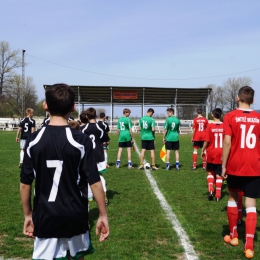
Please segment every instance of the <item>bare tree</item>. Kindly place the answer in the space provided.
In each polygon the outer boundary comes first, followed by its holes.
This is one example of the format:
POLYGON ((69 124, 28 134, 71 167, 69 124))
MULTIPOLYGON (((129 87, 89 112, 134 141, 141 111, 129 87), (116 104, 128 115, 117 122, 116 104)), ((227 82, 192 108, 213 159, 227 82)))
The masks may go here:
POLYGON ((9 88, 8 87, 13 78, 15 74, 15 69, 21 67, 22 65, 22 59, 18 56, 19 52, 19 50, 15 50, 11 51, 10 48, 9 43, 1 40, 0 45, 0 97, 2 97, 4 93, 5 88, 9 88))
MULTIPOLYGON (((22 112, 22 79, 21 75, 19 75, 15 74, 9 84, 9 86, 5 91, 5 95, 6 101, 13 109, 16 114, 21 116, 22 117, 23 117, 22 112)), ((23 94, 24 99, 25 109, 29 107, 35 109, 37 105, 37 97, 35 85, 34 85, 32 77, 27 77, 25 81, 24 96, 23 94)))
POLYGON ((236 99, 238 92, 238 90, 242 87, 246 85, 251 85, 252 81, 251 78, 247 77, 242 77, 244 78, 227 78, 229 79, 225 81, 223 85, 225 98, 226 102, 226 107, 228 111, 230 111, 236 109, 237 105, 237 101, 236 99))

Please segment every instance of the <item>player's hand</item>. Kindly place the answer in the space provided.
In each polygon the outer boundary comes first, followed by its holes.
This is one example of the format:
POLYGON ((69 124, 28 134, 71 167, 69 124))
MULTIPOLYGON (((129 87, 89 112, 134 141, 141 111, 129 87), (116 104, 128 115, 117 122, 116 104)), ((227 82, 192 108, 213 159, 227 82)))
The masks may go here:
POLYGON ((16 138, 16 142, 19 142, 19 138, 16 138))
POLYGON ((166 141, 163 137, 163 142, 166 143, 166 141))
POLYGON ((109 228, 108 221, 107 217, 100 216, 97 222, 96 229, 96 233, 97 237, 100 233, 100 236, 99 241, 101 242, 105 240, 109 235, 109 228))
POLYGON ((23 231, 24 235, 28 236, 32 238, 34 238, 33 234, 34 230, 34 225, 32 219, 32 217, 30 216, 26 217, 25 218, 23 231))
POLYGON ((223 179, 227 179, 228 177, 227 173, 226 172, 226 168, 222 166, 222 175, 221 175, 223 179))

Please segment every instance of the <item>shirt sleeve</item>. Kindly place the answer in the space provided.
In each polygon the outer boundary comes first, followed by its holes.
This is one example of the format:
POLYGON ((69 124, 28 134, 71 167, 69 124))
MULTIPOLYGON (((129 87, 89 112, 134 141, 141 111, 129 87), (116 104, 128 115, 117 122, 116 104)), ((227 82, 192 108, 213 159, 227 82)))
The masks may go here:
POLYGON ((227 114, 224 119, 224 123, 223 121, 224 127, 224 135, 228 135, 231 136, 233 135, 232 131, 232 127, 230 121, 230 116, 231 115, 227 114))

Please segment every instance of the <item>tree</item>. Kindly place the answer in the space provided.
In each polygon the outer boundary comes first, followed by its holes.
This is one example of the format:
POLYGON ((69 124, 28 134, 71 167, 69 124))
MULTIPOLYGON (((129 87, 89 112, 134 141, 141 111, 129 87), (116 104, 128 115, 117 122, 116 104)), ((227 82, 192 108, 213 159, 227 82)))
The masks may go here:
POLYGON ((16 69, 22 66, 22 59, 18 56, 19 52, 19 50, 15 50, 11 51, 10 48, 9 43, 1 40, 0 45, 0 97, 2 97, 6 88, 8 88, 15 74, 15 69, 16 69))
POLYGON ((223 85, 225 98, 226 102, 226 107, 228 111, 230 111, 236 109, 237 105, 237 100, 236 100, 238 92, 238 90, 242 87, 247 85, 251 85, 252 81, 251 78, 247 77, 242 77, 244 78, 227 78, 229 79, 225 81, 223 85))
POLYGON ((22 91, 23 87, 22 86, 22 78, 20 75, 16 74, 15 76, 14 74, 12 80, 10 80, 8 88, 5 91, 5 102, 9 104, 13 109, 15 114, 19 115, 22 117, 26 115, 22 115, 22 98, 24 98, 24 105, 25 109, 31 107, 29 108, 35 109, 37 105, 37 97, 35 85, 34 85, 32 77, 27 77, 25 81, 25 84, 24 91, 22 91))

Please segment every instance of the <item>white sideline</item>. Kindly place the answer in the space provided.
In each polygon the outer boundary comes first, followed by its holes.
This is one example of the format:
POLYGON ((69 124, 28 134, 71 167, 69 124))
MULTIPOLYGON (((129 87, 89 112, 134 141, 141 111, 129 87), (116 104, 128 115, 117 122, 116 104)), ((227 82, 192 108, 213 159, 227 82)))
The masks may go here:
MULTIPOLYGON (((167 217, 170 221, 174 229, 179 237, 181 245, 182 245, 185 251, 185 258, 188 260, 198 260, 199 258, 190 242, 188 236, 185 231, 182 227, 175 214, 173 213, 171 208, 167 202, 165 198, 159 189, 155 180, 151 174, 150 170, 145 170, 146 175, 155 194, 159 201, 161 206, 165 213, 167 217)), ((139 158, 140 156, 140 152, 136 144, 137 143, 134 143, 135 149, 138 154, 139 158)), ((145 159, 144 162, 145 164, 145 159)))

